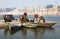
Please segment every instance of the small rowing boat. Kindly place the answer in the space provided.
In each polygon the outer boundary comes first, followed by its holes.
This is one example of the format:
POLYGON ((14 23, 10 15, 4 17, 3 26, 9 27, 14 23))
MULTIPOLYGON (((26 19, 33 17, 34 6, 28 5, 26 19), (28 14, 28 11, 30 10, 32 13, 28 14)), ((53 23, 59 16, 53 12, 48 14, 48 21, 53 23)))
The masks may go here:
POLYGON ((31 24, 28 23, 22 26, 31 28, 40 27, 50 27, 54 25, 55 24, 57 23, 29 23, 31 24))
POLYGON ((41 27, 50 27, 54 25, 55 24, 57 23, 23 23, 21 26, 20 22, 19 24, 15 24, 11 25, 11 27, 20 26, 21 27, 22 26, 28 28, 32 28, 41 27))

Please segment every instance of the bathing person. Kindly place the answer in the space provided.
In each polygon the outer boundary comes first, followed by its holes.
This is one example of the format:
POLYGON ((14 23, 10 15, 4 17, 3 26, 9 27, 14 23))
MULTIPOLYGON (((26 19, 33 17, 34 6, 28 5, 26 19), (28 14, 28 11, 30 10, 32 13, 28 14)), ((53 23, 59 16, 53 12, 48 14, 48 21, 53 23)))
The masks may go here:
POLYGON ((41 23, 45 23, 45 20, 43 16, 40 16, 40 18, 39 22, 41 23))

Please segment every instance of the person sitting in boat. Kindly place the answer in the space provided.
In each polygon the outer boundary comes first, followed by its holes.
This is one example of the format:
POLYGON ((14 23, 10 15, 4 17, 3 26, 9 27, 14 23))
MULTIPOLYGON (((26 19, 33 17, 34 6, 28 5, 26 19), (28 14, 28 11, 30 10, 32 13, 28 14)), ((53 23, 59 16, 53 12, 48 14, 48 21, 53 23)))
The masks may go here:
POLYGON ((34 14, 34 23, 38 23, 39 22, 38 15, 39 14, 34 14))
POLYGON ((19 22, 22 23, 23 23, 24 18, 23 15, 20 15, 19 18, 19 22))
POLYGON ((14 20, 13 15, 3 15, 5 23, 8 22, 12 22, 13 18, 14 20))
POLYGON ((39 22, 41 23, 45 23, 45 20, 43 16, 40 16, 40 18, 39 22))

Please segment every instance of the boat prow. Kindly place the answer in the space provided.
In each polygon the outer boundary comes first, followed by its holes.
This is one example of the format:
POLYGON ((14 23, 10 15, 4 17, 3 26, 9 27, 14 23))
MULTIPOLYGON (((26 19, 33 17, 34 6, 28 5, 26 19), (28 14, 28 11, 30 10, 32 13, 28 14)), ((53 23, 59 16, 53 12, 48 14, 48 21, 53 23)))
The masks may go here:
POLYGON ((50 27, 56 24, 57 23, 38 23, 38 26, 41 27, 50 27))

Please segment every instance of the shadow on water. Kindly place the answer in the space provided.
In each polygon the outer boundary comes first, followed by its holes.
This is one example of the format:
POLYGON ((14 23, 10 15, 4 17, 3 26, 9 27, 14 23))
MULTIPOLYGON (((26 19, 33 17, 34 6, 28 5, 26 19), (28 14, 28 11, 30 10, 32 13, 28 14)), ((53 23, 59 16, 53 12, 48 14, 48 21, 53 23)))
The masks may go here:
POLYGON ((11 30, 7 29, 6 28, 4 33, 6 33, 4 34, 10 33, 10 35, 14 34, 22 29, 22 27, 18 26, 14 26, 16 27, 11 27, 11 30))
POLYGON ((46 31, 46 30, 50 31, 48 30, 53 31, 54 31, 54 28, 50 27, 51 28, 43 27, 38 27, 34 29, 28 28, 16 27, 14 28, 11 29, 13 30, 6 30, 6 28, 4 32, 6 36, 7 32, 8 33, 11 35, 16 34, 16 32, 21 31, 18 33, 21 33, 21 37, 23 37, 25 39, 29 39, 30 35, 32 35, 32 38, 30 39, 36 39, 40 38, 41 37, 41 39, 42 39, 44 34, 46 31), (39 37, 39 36, 40 36, 40 37, 39 37))

